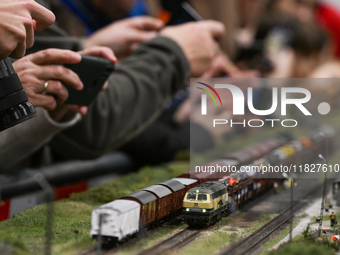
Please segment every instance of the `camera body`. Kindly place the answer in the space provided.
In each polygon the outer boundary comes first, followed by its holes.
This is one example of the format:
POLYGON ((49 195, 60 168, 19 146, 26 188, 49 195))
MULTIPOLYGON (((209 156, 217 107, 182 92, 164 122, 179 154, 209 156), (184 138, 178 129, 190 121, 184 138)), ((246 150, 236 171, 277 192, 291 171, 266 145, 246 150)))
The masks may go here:
POLYGON ((0 60, 0 131, 4 130, 27 120, 35 116, 36 112, 34 106, 28 102, 28 99, 17 74, 16 74, 11 62, 9 58, 4 60, 0 60))

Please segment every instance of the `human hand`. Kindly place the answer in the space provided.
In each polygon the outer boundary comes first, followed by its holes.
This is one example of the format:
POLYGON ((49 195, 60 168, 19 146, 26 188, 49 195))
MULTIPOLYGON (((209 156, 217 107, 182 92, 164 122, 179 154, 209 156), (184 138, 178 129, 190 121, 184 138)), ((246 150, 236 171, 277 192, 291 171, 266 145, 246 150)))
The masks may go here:
POLYGON ((214 127, 213 123, 215 119, 225 119, 229 120, 232 116, 231 111, 227 110, 226 108, 219 105, 215 106, 211 99, 210 101, 207 102, 207 115, 201 115, 201 108, 197 105, 193 105, 191 111, 190 122, 198 124, 202 127, 209 133, 213 140, 215 145, 219 145, 223 142, 223 138, 225 134, 231 131, 231 126, 226 124, 222 125, 218 124, 214 127))
MULTIPOLYGON (((55 120, 58 121, 62 120, 67 115, 71 117, 73 116, 72 113, 77 112, 82 113, 80 114, 85 115, 87 112, 87 107, 85 106, 69 105, 61 104, 57 102, 57 104, 56 108, 51 111, 49 111, 50 116, 55 120)), ((82 55, 86 55, 100 57, 108 59, 112 61, 112 62, 116 62, 117 60, 113 52, 110 48, 96 46, 98 47, 92 47, 79 52, 78 53, 82 55)), ((107 81, 103 86, 102 90, 105 90, 108 85, 107 81)))
POLYGON ((150 40, 156 36, 158 31, 165 24, 160 20, 155 18, 149 17, 133 17, 135 18, 130 18, 119 21, 105 27, 92 35, 84 41, 84 49, 88 48, 92 46, 105 46, 111 48, 119 59, 126 57, 141 43, 150 40))
MULTIPOLYGON (((93 56, 105 58, 115 63, 117 62, 117 59, 114 53, 111 48, 98 46, 94 46, 87 49, 85 49, 82 51, 78 52, 79 54, 93 56)), ((107 83, 106 81, 102 88, 102 91, 106 89, 108 85, 108 81, 107 83)))
MULTIPOLYGON (((58 104, 62 104, 68 97, 68 91, 61 82, 64 82, 70 86, 78 90, 82 89, 83 85, 77 74, 71 71, 71 70, 60 65, 51 65, 54 63, 58 63, 75 64, 80 62, 81 58, 80 54, 68 50, 52 49, 48 49, 32 54, 26 56, 18 60, 13 64, 14 68, 20 79, 29 101, 36 107, 42 107, 49 111, 54 110, 58 104)), ((86 108, 78 105, 77 111, 83 114, 86 113, 86 108)))
POLYGON ((78 52, 79 54, 92 56, 105 58, 115 63, 116 61, 117 63, 117 59, 114 53, 111 48, 106 47, 94 46, 89 48, 88 48, 78 52))
POLYGON ((209 69, 203 73, 202 78, 216 78, 221 77, 225 75, 233 76, 234 74, 239 72, 238 68, 234 65, 226 54, 221 51, 217 54, 217 55, 212 61, 212 63, 209 69))
POLYGON ((32 47, 34 42, 34 31, 40 31, 50 25, 55 21, 55 17, 53 13, 34 1, 35 0, 1 0, 0 11, 0 59, 4 59, 8 57, 19 58, 25 54, 26 48, 32 47))
POLYGON ((193 22, 187 23, 183 25, 168 27, 161 31, 161 35, 169 38, 173 40, 181 47, 189 62, 191 66, 191 75, 194 77, 200 77, 211 66, 213 59, 217 56, 220 51, 217 41, 225 32, 225 28, 223 24, 219 22, 215 21, 201 21, 199 22, 193 22))

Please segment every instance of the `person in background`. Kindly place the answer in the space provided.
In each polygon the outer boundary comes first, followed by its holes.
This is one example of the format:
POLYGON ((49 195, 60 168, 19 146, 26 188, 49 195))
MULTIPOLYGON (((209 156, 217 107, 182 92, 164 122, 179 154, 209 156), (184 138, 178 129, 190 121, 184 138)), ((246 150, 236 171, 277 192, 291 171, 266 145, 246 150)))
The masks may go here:
MULTIPOLYGON (((58 159, 77 158, 87 159, 96 158, 111 149, 115 149, 130 140, 151 124, 167 105, 167 101, 174 92, 186 88, 186 81, 190 71, 193 77, 200 76, 214 65, 219 68, 219 61, 215 61, 219 48, 217 42, 224 30, 223 26, 216 22, 206 21, 207 22, 191 23, 176 27, 169 27, 157 33, 151 33, 157 37, 146 43, 142 43, 131 55, 120 62, 114 74, 110 77, 108 89, 99 95, 98 99, 89 109, 88 113, 76 126, 62 132, 50 143, 58 159), (66 142, 71 146, 61 149, 60 145, 66 142), (154 98, 154 103, 150 105, 150 95, 154 98), (120 77, 118 81, 110 78, 112 77, 120 77), (93 137, 87 132, 96 133, 93 137), (186 66, 189 59, 190 69, 186 66), (189 41, 189 29, 192 37, 189 41), (173 31, 169 37, 168 31, 173 31), (73 128, 78 131, 74 133, 73 128), (91 120, 96 117, 96 121, 91 120), (91 128, 95 122, 95 127, 91 128)), ((36 42, 34 48, 28 52, 35 52, 47 48, 56 47, 78 51, 84 48, 84 39, 68 35, 55 23, 46 31, 36 34, 36 42)), ((117 32, 131 34, 127 37, 116 35, 106 32, 102 34, 105 39, 109 33, 112 42, 118 40, 123 53, 131 50, 124 51, 130 45, 124 38, 136 37, 140 32, 136 33, 135 29, 129 29, 125 26, 118 28, 118 23, 123 24, 124 21, 117 21, 112 26, 117 24, 117 32)), ((138 17, 130 20, 144 19, 160 21, 149 17, 138 17)), ((43 3, 47 7, 52 7, 47 3, 43 3)))
POLYGON ((336 223, 336 214, 335 216, 334 212, 332 212, 329 217, 330 217, 330 224, 332 228, 336 223))
MULTIPOLYGON (((59 133, 45 146, 35 153, 35 158, 39 158, 38 163, 10 166, 9 169, 19 169, 23 166, 37 167, 61 160, 76 159, 94 159, 118 147, 134 137, 141 132, 154 121, 164 108, 169 98, 180 89, 185 88, 188 75, 199 76, 209 69, 214 58, 219 51, 218 40, 225 31, 222 24, 212 21, 206 21, 197 23, 189 23, 181 26, 171 27, 161 30, 158 36, 148 42, 141 44, 131 55, 120 62, 116 69, 109 78, 107 89, 99 94, 96 101, 89 107, 86 115, 75 125, 59 133)), ((30 53, 49 48, 57 47, 77 51, 83 49, 83 40, 69 36, 55 24, 46 30, 36 34, 36 42, 30 53)))
POLYGON ((329 35, 331 39, 333 46, 333 51, 334 55, 338 58, 340 57, 340 11, 331 5, 317 0, 275 0, 271 2, 269 8, 271 11, 275 11, 288 13, 294 16, 302 22, 313 23, 317 24, 325 30, 329 35))
POLYGON ((136 0, 115 1, 109 0, 101 0, 97 1, 93 0, 84 1, 76 0, 45 0, 40 2, 49 7, 56 16, 56 25, 67 33, 71 40, 76 40, 77 38, 82 41, 82 48, 87 48, 93 46, 105 46, 111 48, 115 53, 118 59, 121 60, 128 56, 133 50, 137 48, 139 44, 150 40, 156 36, 158 32, 165 24, 159 19, 146 16, 148 14, 147 7, 144 1, 136 0))

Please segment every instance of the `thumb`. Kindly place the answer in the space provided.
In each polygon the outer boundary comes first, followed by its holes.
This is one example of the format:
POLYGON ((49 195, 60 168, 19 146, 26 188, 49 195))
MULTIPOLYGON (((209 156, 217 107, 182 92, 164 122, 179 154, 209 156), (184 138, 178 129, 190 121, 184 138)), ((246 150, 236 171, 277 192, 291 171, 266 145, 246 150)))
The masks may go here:
POLYGON ((157 36, 157 32, 153 31, 136 31, 135 36, 131 38, 134 38, 134 41, 140 43, 148 41, 152 39, 157 36))
POLYGON ((139 17, 131 18, 131 26, 139 30, 152 31, 157 31, 163 27, 164 25, 163 21, 159 19, 151 17, 145 16, 141 16, 139 17))
POLYGON ((225 26, 221 22, 210 20, 206 21, 201 21, 199 22, 211 35, 215 40, 218 40, 224 35, 225 31, 225 26))

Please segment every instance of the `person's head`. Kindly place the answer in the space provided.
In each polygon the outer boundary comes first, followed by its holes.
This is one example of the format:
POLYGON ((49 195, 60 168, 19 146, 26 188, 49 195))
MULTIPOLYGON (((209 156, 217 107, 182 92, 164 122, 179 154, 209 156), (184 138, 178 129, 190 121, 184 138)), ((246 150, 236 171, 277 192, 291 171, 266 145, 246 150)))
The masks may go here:
POLYGON ((301 21, 305 22, 309 22, 314 20, 315 15, 315 11, 317 7, 318 0, 271 0, 268 6, 271 11, 272 11, 288 13, 295 16, 297 18, 301 21))
POLYGON ((329 59, 331 53, 327 34, 320 28, 316 24, 312 23, 300 23, 298 27, 296 37, 292 47, 294 50, 296 57, 296 65, 294 77, 308 77, 311 72, 317 67, 322 64, 329 59))
MULTIPOLYGON (((294 57, 294 68, 292 68, 292 73, 288 76, 295 77, 308 77, 309 73, 321 63, 322 63, 324 58, 328 57, 327 50, 328 40, 327 36, 323 30, 313 23, 309 22, 305 23, 301 22, 292 15, 281 13, 269 12, 261 21, 255 38, 257 43, 256 45, 262 42, 263 47, 262 56, 266 56, 267 53, 283 52, 285 49, 293 51, 294 57)), ((277 70, 274 63, 273 63, 273 71, 277 70)))
POLYGON ((90 1, 99 13, 101 13, 105 18, 109 20, 112 19, 117 19, 125 17, 126 15, 130 13, 130 12, 136 4, 137 0, 90 0, 90 1))

